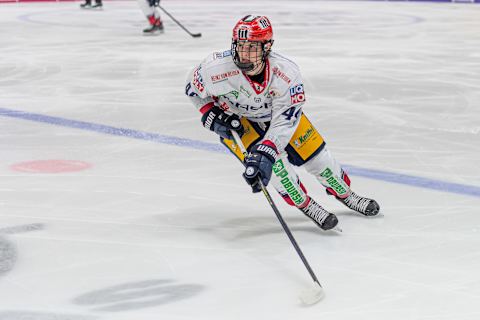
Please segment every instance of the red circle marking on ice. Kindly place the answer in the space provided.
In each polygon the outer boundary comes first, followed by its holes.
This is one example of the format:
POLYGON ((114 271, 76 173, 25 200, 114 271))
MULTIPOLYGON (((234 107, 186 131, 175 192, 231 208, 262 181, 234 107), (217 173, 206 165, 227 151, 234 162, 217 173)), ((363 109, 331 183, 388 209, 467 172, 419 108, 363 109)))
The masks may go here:
POLYGON ((91 164, 83 161, 69 160, 38 160, 32 161, 19 163, 11 165, 10 168, 14 171, 26 172, 33 173, 55 173, 74 172, 84 170, 91 167, 91 164))

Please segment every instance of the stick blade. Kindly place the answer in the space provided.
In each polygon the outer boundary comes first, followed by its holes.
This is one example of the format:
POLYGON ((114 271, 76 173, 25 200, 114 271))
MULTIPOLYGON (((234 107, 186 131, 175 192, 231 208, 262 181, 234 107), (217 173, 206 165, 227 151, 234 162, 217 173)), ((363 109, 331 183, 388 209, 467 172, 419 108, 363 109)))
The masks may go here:
POLYGON ((306 290, 301 293, 300 298, 301 301, 304 305, 309 306, 317 303, 325 297, 325 294, 323 289, 319 284, 315 283, 313 287, 306 290))
POLYGON ((197 38, 201 37, 203 35, 200 33, 195 33, 197 34, 192 34, 192 37, 197 38))

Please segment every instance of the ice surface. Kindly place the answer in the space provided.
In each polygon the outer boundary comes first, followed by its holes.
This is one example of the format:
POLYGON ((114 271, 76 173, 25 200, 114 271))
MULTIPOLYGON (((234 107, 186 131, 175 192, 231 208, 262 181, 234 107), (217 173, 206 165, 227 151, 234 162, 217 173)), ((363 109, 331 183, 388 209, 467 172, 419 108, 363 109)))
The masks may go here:
POLYGON ((467 320, 480 319, 480 56, 479 52, 480 6, 467 4, 296 1, 163 1, 165 8, 194 32, 202 32, 203 38, 192 39, 165 16, 165 34, 154 38, 141 35, 147 22, 135 1, 105 2, 103 11, 80 10, 77 3, 2 4, 0 11, 0 320, 122 320, 265 319, 382 320, 444 319, 467 320), (298 303, 298 294, 313 283, 261 193, 253 196, 241 177, 242 166, 219 146, 215 136, 200 126, 199 116, 184 95, 185 73, 213 50, 224 50, 230 47, 230 31, 237 20, 250 12, 270 16, 275 32, 275 49, 293 58, 302 70, 307 98, 304 110, 323 135, 335 157, 349 169, 355 192, 377 198, 384 214, 371 220, 354 214, 327 196, 317 182, 302 170, 298 170, 309 192, 323 205, 337 214, 344 233, 322 232, 313 223, 274 194, 275 200, 326 292, 325 299, 309 308, 298 303), (86 170, 60 173, 39 173, 15 170, 15 165, 28 163, 34 169, 43 161, 81 161, 92 165, 86 170))

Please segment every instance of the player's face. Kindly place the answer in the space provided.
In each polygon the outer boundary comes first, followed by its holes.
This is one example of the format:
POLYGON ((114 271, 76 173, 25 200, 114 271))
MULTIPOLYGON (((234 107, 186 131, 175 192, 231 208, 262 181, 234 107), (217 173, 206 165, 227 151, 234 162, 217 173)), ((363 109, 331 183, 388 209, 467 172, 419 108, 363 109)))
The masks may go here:
POLYGON ((262 52, 263 54, 262 47, 262 43, 258 42, 240 41, 237 45, 237 51, 239 56, 240 62, 245 63, 253 63, 254 67, 251 71, 245 72, 249 75, 255 75, 263 71, 262 52))

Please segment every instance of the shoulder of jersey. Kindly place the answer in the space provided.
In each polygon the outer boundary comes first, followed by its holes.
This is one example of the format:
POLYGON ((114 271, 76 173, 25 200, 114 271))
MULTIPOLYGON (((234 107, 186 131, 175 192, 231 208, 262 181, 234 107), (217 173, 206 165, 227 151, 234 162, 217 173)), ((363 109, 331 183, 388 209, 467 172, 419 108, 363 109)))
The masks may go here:
POLYGON ((207 69, 230 64, 234 67, 234 63, 231 54, 231 50, 226 50, 224 51, 214 52, 207 56, 204 60, 202 64, 203 68, 207 69))
POLYGON ((272 67, 276 67, 280 69, 284 72, 290 74, 288 75, 294 76, 301 72, 300 71, 298 65, 289 58, 283 55, 276 52, 271 52, 269 55, 269 60, 272 67))

